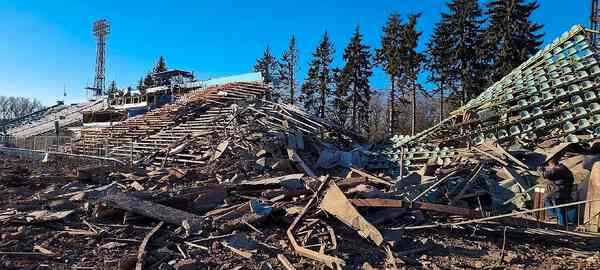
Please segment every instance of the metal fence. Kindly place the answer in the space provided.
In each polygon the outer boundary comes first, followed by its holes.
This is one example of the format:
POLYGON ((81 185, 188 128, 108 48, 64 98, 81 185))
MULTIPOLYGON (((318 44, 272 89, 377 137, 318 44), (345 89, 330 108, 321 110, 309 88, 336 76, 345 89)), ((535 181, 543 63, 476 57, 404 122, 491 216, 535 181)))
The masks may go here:
POLYGON ((84 155, 110 158, 114 158, 125 161, 132 161, 136 156, 133 150, 135 143, 133 139, 128 142, 122 142, 117 144, 109 139, 103 139, 98 141, 93 144, 79 143, 71 136, 35 136, 26 138, 22 137, 6 135, 0 135, 0 146, 40 151, 84 155))
MULTIPOLYGON (((112 155, 113 150, 103 143, 98 149, 87 149, 87 152, 82 151, 83 149, 73 137, 67 136, 38 136, 26 138, 4 135, 0 134, 0 147, 7 147, 1 151, 9 154, 29 157, 35 159, 45 158, 49 156, 53 159, 57 159, 60 161, 67 159, 74 160, 79 163, 94 164, 111 164, 116 168, 119 166, 127 166, 133 162, 133 152, 122 154, 119 156, 112 155)), ((132 148, 134 142, 132 141, 125 146, 132 148)))
POLYGON ((11 147, 49 152, 72 153, 72 149, 73 141, 72 137, 68 136, 47 136, 19 137, 12 136, 6 135, 0 135, 0 143, 9 147, 11 147))
POLYGON ((108 138, 104 138, 95 140, 87 138, 86 140, 83 140, 81 144, 76 145, 73 149, 74 153, 94 156, 101 157, 106 157, 118 159, 124 161, 133 161, 136 157, 136 153, 134 149, 136 145, 136 140, 129 138, 131 139, 118 138, 120 139, 108 138))

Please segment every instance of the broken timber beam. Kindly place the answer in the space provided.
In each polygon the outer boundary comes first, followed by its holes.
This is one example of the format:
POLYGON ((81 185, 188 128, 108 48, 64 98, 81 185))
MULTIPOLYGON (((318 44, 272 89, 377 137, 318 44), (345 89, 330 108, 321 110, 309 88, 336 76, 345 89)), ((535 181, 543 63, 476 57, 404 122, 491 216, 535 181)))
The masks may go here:
POLYGON ((311 177, 315 177, 317 176, 314 172, 301 158, 296 152, 294 149, 288 148, 287 150, 289 159, 297 164, 307 175, 311 177))
POLYGON ((151 230, 144 238, 142 242, 139 247, 137 255, 137 261, 135 270, 141 270, 143 269, 143 265, 146 252, 146 247, 152 236, 161 228, 165 221, 161 221, 158 225, 151 230))
POLYGON ((107 203, 109 206, 149 217, 158 220, 184 227, 187 230, 195 231, 200 225, 202 218, 194 214, 177 209, 143 200, 122 192, 113 192, 102 198, 101 201, 107 203))
POLYGON ((386 207, 399 208, 414 209, 437 212, 446 214, 457 215, 467 217, 477 218, 481 217, 481 213, 477 211, 471 209, 463 208, 440 204, 436 204, 423 202, 409 202, 401 200, 387 199, 351 199, 349 200, 355 207, 386 207))
POLYGON ((459 193, 451 199, 449 204, 451 205, 455 204, 457 200, 458 200, 472 187, 474 183, 479 177, 484 166, 484 164, 483 163, 479 163, 476 169, 474 174, 472 176, 463 187, 459 193))
MULTIPOLYGON (((511 213, 502 215, 488 217, 484 217, 481 212, 471 209, 446 205, 420 202, 409 202, 400 200, 388 199, 351 199, 350 202, 357 207, 381 207, 402 208, 429 211, 446 214, 462 216, 468 218, 475 218, 475 219, 447 225, 460 225, 490 221, 494 221, 510 225, 522 227, 544 227, 556 229, 563 229, 565 228, 556 224, 541 222, 536 220, 518 217, 515 216, 554 208, 582 204, 582 202, 566 204, 560 206, 543 208, 511 213)), ((444 226, 439 224, 435 224, 430 226, 425 225, 423 228, 430 228, 444 226)))
POLYGON ((345 196, 341 189, 336 184, 332 182, 326 192, 326 194, 319 206, 322 209, 338 218, 342 222, 356 230, 361 236, 374 242, 379 247, 383 242, 383 237, 379 230, 371 224, 357 211, 349 200, 345 196))
POLYGON ((277 257, 277 258, 280 262, 285 268, 287 270, 296 270, 296 269, 293 265, 287 258, 286 256, 282 254, 278 254, 277 257))
POLYGON ((493 155, 488 153, 483 150, 482 150, 477 147, 473 147, 473 149, 483 155, 487 156, 487 157, 492 159, 496 161, 502 165, 505 166, 509 166, 509 163, 493 155))
POLYGON ((444 182, 452 176, 458 172, 459 171, 453 171, 442 178, 430 186, 425 190, 421 193, 411 200, 413 202, 425 195, 434 188, 438 186, 440 184, 444 182))
POLYGON ((329 177, 321 177, 321 184, 318 189, 313 196, 306 205, 303 210, 296 218, 290 226, 286 232, 294 251, 300 255, 323 263, 330 268, 334 268, 334 264, 337 269, 341 269, 345 265, 345 261, 340 258, 327 255, 314 251, 299 245, 294 236, 293 233, 300 222, 312 207, 317 200, 319 196, 325 189, 329 182, 329 177))

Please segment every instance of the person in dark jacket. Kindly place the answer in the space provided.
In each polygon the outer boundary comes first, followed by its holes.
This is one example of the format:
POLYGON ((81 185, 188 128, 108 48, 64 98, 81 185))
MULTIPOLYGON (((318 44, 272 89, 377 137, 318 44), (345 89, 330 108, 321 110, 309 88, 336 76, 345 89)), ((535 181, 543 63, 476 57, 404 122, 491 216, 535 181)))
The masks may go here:
MULTIPOLYGON (((569 203, 573 201, 571 194, 573 189, 574 181, 574 177, 571 171, 565 166, 558 162, 557 158, 549 159, 547 166, 539 169, 540 174, 546 179, 547 195, 546 201, 549 206, 551 206, 569 203)), ((568 222, 567 215, 568 208, 560 208, 556 210, 556 215, 560 225, 566 226, 568 222)), ((549 211, 551 215, 555 211, 549 211)))

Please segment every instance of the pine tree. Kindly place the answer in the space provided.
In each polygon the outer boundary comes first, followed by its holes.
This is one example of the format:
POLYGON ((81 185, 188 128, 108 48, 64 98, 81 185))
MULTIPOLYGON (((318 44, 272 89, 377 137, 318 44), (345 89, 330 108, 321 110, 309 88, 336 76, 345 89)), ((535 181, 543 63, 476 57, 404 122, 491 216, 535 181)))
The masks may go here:
POLYGON ((160 56, 155 65, 153 69, 153 73, 158 73, 167 71, 167 67, 166 65, 165 58, 162 56, 160 56))
POLYGON ((402 20, 399 13, 391 13, 386 24, 383 28, 383 34, 381 38, 381 48, 377 49, 375 59, 376 63, 382 67, 389 77, 390 82, 390 86, 388 102, 388 111, 389 133, 393 134, 397 131, 398 123, 397 115, 398 111, 397 104, 398 103, 397 99, 398 95, 396 85, 403 72, 401 56, 404 52, 403 39, 403 27, 402 20))
POLYGON ((452 60, 452 48, 448 29, 446 24, 441 23, 437 23, 434 32, 427 45, 427 53, 426 66, 429 71, 428 80, 436 85, 437 89, 433 92, 439 94, 439 122, 443 121, 444 115, 444 104, 445 94, 450 94, 454 91, 453 84, 453 70, 454 64, 452 60))
POLYGON ((136 88, 139 91, 141 91, 145 89, 144 86, 144 77, 142 77, 138 82, 136 88))
POLYGON ((335 87, 335 89, 333 93, 333 97, 330 102, 332 110, 330 117, 333 121, 337 125, 342 128, 346 128, 348 123, 348 113, 350 109, 351 101, 348 97, 349 91, 349 76, 350 74, 338 68, 333 70, 333 76, 335 87))
POLYGON ((268 84, 273 82, 273 78, 277 73, 278 64, 276 58, 272 54, 269 46, 267 46, 264 51, 262 57, 257 59, 254 68, 254 72, 260 72, 262 76, 265 83, 268 84))
POLYGON ((411 135, 415 136, 416 126, 416 118, 417 90, 421 89, 417 83, 417 76, 420 70, 424 56, 416 50, 421 33, 416 30, 417 19, 422 15, 419 13, 409 16, 407 24, 403 27, 402 36, 404 49, 401 51, 405 52, 401 56, 401 64, 406 75, 406 82, 411 92, 412 103, 411 135))
POLYGON ((309 65, 307 77, 305 79, 300 89, 301 93, 299 97, 299 101, 302 105, 305 111, 311 114, 321 116, 319 107, 318 84, 318 68, 314 66, 316 65, 313 60, 309 65))
POLYGON ((289 97, 288 102, 293 105, 296 93, 295 93, 297 81, 296 80, 296 76, 298 69, 298 56, 299 52, 296 46, 296 39, 293 34, 289 42, 288 48, 283 54, 280 64, 279 72, 280 78, 280 88, 285 89, 289 89, 289 97))
POLYGON ((148 74, 144 77, 143 82, 143 89, 146 90, 149 88, 153 87, 155 86, 155 82, 151 75, 152 74, 148 74))
MULTIPOLYGON (((262 57, 256 60, 256 63, 254 67, 254 72, 260 72, 263 78, 264 84, 272 84, 274 79, 278 73, 278 68, 279 64, 277 60, 272 54, 269 46, 267 46, 264 51, 262 57)), ((267 95, 267 100, 278 101, 280 97, 280 92, 276 89, 272 89, 267 95)))
POLYGON ((448 5, 450 14, 442 13, 442 24, 446 25, 450 39, 452 58, 454 73, 452 77, 456 79, 456 83, 461 90, 455 93, 463 106, 467 101, 481 93, 484 89, 485 83, 484 55, 487 55, 483 51, 484 38, 481 27, 484 22, 482 18, 482 13, 477 0, 452 0, 448 5))
POLYGON ((118 89, 115 81, 113 80, 112 80, 109 86, 106 91, 106 94, 110 96, 116 94, 118 91, 118 89))
POLYGON ((141 95, 145 95, 146 93, 146 89, 144 85, 144 77, 142 77, 138 82, 136 88, 139 92, 141 95))
POLYGON ((335 51, 326 30, 318 46, 312 55, 312 59, 309 64, 308 73, 301 88, 301 94, 299 98, 305 109, 309 112, 316 114, 321 118, 325 118, 326 108, 329 97, 333 91, 333 73, 330 66, 332 62, 335 51))
POLYGON ((535 0, 526 4, 524 0, 495 0, 487 3, 487 13, 489 17, 489 27, 485 30, 486 43, 489 47, 488 53, 490 64, 490 72, 492 76, 490 83, 499 80, 528 59, 537 52, 543 43, 542 39, 544 35, 536 33, 544 26, 533 22, 530 19, 532 12, 540 6, 535 0))
POLYGON ((351 104, 351 125, 352 129, 364 134, 368 131, 369 104, 371 93, 369 82, 369 78, 372 74, 372 66, 370 48, 368 45, 363 44, 362 35, 358 26, 350 42, 344 51, 343 57, 345 62, 345 65, 342 71, 347 78, 348 93, 348 97, 351 104))

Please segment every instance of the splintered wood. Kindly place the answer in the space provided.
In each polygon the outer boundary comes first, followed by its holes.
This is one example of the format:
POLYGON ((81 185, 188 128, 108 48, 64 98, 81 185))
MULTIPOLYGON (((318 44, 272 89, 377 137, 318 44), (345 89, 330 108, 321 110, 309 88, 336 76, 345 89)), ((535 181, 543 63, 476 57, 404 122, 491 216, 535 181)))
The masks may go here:
MULTIPOLYGON (((478 125, 504 125, 495 118, 483 121, 481 115, 468 108, 451 115, 451 119, 414 137, 396 136, 381 143, 368 144, 368 139, 304 112, 292 105, 271 102, 263 96, 270 86, 260 83, 229 83, 184 94, 173 102, 108 128, 82 130, 82 140, 74 145, 89 147, 86 153, 102 146, 104 152, 127 161, 105 164, 95 159, 91 165, 78 160, 49 158, 42 161, 0 153, 0 269, 147 269, 413 269, 477 268, 496 263, 500 257, 505 268, 558 268, 597 269, 600 262, 598 234, 584 231, 599 231, 600 191, 600 141, 590 140, 595 135, 587 130, 575 131, 579 143, 567 143, 556 140, 540 143, 531 138, 509 134, 500 139, 495 129, 477 132, 478 125), (539 195, 537 207, 530 209, 531 194, 541 180, 537 169, 550 159, 558 160, 574 174, 574 200, 566 204, 543 207, 544 197, 539 195), (553 220, 535 219, 532 214, 558 208, 577 209, 579 218, 564 227, 553 220), (500 246, 496 240, 500 234, 510 244, 500 246), (479 143, 471 140, 481 135, 490 140, 479 143)), ((526 111, 506 109, 510 115, 526 111)))
POLYGON ((139 247, 137 255, 137 261, 136 265, 135 270, 141 270, 143 269, 145 254, 146 256, 146 247, 148 244, 152 236, 163 226, 164 222, 162 220, 158 225, 153 228, 144 238, 142 242, 139 247))
POLYGON ((354 229, 363 237, 369 239, 379 246, 383 241, 383 237, 379 231, 372 225, 355 209, 350 201, 346 198, 344 194, 335 183, 332 183, 327 190, 325 196, 321 202, 319 207, 335 216, 343 222, 354 229))
POLYGON ((305 206, 301 213, 299 214, 290 226, 287 231, 287 235, 290 242, 292 246, 294 251, 300 255, 319 261, 331 268, 335 268, 340 269, 346 264, 345 261, 339 258, 323 254, 309 249, 302 246, 298 244, 294 235, 294 231, 296 230, 299 223, 313 206, 316 202, 321 193, 325 190, 329 182, 329 177, 323 177, 319 180, 322 182, 315 194, 309 201, 305 206))
POLYGON ((188 227, 189 230, 194 231, 198 228, 201 221, 201 217, 178 209, 173 208, 143 200, 121 192, 114 192, 102 198, 102 201, 108 203, 110 206, 163 221, 180 226, 188 227))

